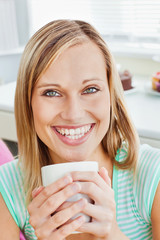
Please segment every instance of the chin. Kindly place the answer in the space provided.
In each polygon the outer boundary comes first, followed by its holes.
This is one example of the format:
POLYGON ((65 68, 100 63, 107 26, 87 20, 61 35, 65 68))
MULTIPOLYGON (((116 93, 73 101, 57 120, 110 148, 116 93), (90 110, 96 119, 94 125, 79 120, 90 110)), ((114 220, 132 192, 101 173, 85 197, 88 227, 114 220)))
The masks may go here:
POLYGON ((65 162, 75 162, 86 161, 90 161, 88 160, 92 159, 90 155, 83 152, 77 152, 75 153, 74 151, 74 153, 71 151, 68 152, 64 154, 66 155, 62 157, 65 162))

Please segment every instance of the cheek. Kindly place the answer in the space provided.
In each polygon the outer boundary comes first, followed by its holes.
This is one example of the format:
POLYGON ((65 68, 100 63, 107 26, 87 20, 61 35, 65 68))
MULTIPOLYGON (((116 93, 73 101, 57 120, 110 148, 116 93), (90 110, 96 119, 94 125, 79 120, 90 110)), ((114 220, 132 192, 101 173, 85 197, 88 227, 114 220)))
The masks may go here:
POLYGON ((40 101, 33 100, 32 103, 32 107, 34 122, 36 130, 38 129, 36 128, 40 128, 44 125, 41 124, 48 124, 51 120, 53 115, 53 111, 51 111, 51 110, 48 106, 48 104, 46 107, 46 104, 44 102, 40 101))
POLYGON ((93 114, 97 119, 98 120, 102 122, 106 122, 108 124, 110 120, 110 98, 107 94, 107 98, 106 95, 102 96, 100 98, 96 98, 92 103, 90 107, 92 108, 92 112, 93 114))

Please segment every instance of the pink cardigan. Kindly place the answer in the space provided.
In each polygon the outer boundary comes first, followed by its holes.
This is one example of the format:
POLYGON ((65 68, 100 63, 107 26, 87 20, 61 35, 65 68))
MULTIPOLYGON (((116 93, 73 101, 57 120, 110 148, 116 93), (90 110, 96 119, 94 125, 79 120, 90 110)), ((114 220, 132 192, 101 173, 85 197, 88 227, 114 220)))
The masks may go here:
POLYGON ((5 144, 1 139, 0 142, 0 165, 1 165, 14 159, 13 158, 13 157, 11 153, 5 144))
MULTIPOLYGON (((5 144, 1 139, 0 142, 0 165, 4 164, 5 163, 13 160, 13 157, 11 153, 5 144)), ((20 231, 20 240, 25 240, 25 239, 22 233, 20 231)))

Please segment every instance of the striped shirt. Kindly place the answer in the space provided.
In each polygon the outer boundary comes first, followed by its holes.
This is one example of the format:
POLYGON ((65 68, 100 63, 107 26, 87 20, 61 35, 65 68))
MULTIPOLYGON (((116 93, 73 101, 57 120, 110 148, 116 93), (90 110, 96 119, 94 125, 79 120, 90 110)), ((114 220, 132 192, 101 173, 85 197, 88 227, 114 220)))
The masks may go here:
MULTIPOLYGON (((136 174, 129 170, 123 170, 117 169, 114 165, 113 172, 113 187, 115 194, 117 221, 120 228, 129 239, 141 240, 145 239, 146 240, 152 239, 152 235, 151 212, 153 202, 157 187, 160 180, 160 150, 150 147, 147 145, 141 145, 140 149, 138 162, 136 174)), ((29 214, 25 206, 25 194, 23 189, 22 174, 17 160, 5 164, 0 167, 0 191, 7 206, 16 223, 20 229, 24 232, 26 239, 31 240, 37 239, 34 233, 34 229, 32 227, 29 223, 29 214)), ((124 147, 117 155, 115 160, 119 161, 123 161, 127 153, 124 147)))
POLYGON ((26 238, 26 239, 30 240, 37 239, 37 238, 34 233, 34 229, 32 227, 29 223, 29 214, 25 206, 25 194, 23 188, 23 183, 22 179, 23 179, 21 170, 18 164, 18 160, 14 160, 10 162, 5 164, 0 167, 0 191, 7 206, 13 218, 18 226, 24 234, 26 238))
MULTIPOLYGON (((114 167, 113 176, 113 187, 115 194, 117 222, 122 232, 131 239, 142 240, 147 240, 152 239, 152 231, 151 214, 152 206, 154 198, 160 178, 160 150, 150 147, 147 145, 142 145, 140 148, 138 163, 136 172, 134 175, 132 171, 126 170, 121 170, 114 167)), ((127 153, 123 148, 120 153, 116 157, 116 161, 123 161, 127 153)))

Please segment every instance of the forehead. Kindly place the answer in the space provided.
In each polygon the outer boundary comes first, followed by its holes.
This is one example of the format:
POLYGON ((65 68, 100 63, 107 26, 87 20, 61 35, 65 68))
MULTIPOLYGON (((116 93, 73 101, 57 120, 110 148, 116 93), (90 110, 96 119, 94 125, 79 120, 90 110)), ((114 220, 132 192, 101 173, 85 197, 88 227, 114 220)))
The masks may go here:
POLYGON ((95 61, 98 65, 98 60, 101 62, 99 63, 105 65, 105 59, 102 52, 98 46, 93 42, 89 40, 69 47, 63 51, 57 59, 51 65, 59 64, 64 62, 65 60, 66 66, 68 62, 69 64, 71 59, 72 62, 72 60, 76 63, 78 63, 82 60, 83 63, 87 65, 87 59, 89 61, 92 63, 95 63, 95 61), (84 57, 86 60, 86 61, 84 61, 84 57))
POLYGON ((83 43, 75 45, 66 49, 59 55, 57 59, 53 61, 45 72, 39 80, 40 82, 45 80, 47 79, 51 79, 55 81, 68 80, 68 79, 73 80, 82 80, 95 77, 104 78, 106 75, 106 66, 105 59, 101 51, 97 45, 91 41, 88 41, 83 43))

